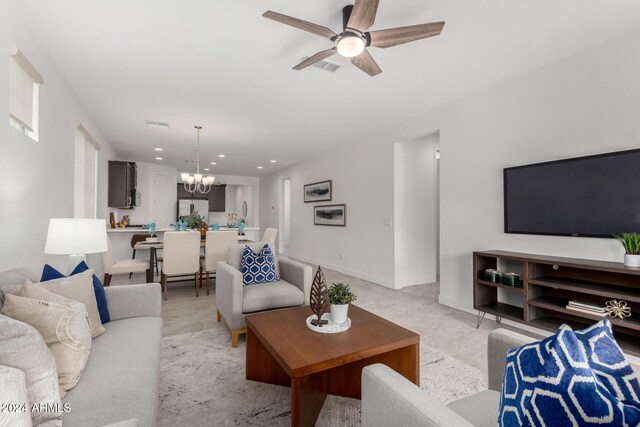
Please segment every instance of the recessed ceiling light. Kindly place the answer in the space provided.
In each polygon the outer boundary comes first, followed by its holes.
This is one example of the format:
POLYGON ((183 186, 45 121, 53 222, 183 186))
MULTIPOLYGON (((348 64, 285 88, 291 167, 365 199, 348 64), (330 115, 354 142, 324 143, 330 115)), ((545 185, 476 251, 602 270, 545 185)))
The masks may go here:
POLYGON ((278 161, 276 160, 270 160, 270 163, 275 163, 278 161))
POLYGON ((156 157, 155 159, 160 161, 164 159, 161 157, 156 157))
POLYGON ((163 122, 146 120, 146 124, 148 127, 161 129, 168 130, 170 126, 169 123, 163 122))
POLYGON ((205 168, 202 170, 206 171, 210 171, 210 169, 209 168, 205 168))
POLYGON ((263 166, 258 166, 257 169, 263 169, 263 166))
POLYGON ((163 148, 159 147, 155 147, 155 151, 159 151, 159 152, 163 151, 163 148))
POLYGON ((225 156, 225 154, 218 154, 219 159, 220 158, 224 158, 225 156))
POLYGON ((217 165, 217 163, 216 162, 212 162, 209 164, 213 165, 217 165))

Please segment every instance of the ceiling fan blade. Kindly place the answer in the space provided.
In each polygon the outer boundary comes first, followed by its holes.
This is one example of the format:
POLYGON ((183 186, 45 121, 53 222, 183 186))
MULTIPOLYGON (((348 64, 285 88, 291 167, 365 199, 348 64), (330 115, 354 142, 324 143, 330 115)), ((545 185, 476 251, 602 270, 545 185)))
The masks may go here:
POLYGON ((382 71, 376 62, 366 48, 361 54, 355 57, 351 58, 351 63, 372 77, 377 75, 381 73, 382 71))
POLYGON ((395 28, 377 31, 373 31, 369 33, 371 40, 371 46, 382 48, 390 47, 430 37, 436 36, 440 34, 446 22, 433 22, 435 23, 422 24, 404 27, 395 28))
POLYGON ((338 35, 327 27, 322 26, 272 11, 267 11, 261 16, 293 27, 330 39, 338 35))
POLYGON ((318 62, 335 54, 336 52, 336 47, 323 51, 317 53, 303 61, 294 67, 292 68, 295 70, 301 70, 318 62))
POLYGON ((364 32, 373 25, 378 8, 379 0, 356 0, 354 5, 348 22, 347 27, 355 29, 364 32))

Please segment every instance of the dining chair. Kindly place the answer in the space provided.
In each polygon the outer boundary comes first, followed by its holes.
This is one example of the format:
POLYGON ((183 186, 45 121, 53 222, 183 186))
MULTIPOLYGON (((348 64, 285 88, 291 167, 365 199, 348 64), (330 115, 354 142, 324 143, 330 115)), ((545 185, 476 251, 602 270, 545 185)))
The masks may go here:
MULTIPOLYGON (((136 255, 136 251, 135 246, 137 243, 146 241, 147 237, 150 235, 146 234, 137 234, 137 233, 132 235, 131 241, 132 253, 132 259, 135 259, 136 255)), ((151 266, 152 270, 155 265, 156 273, 158 273, 158 271, 157 262, 156 262, 151 266)), ((131 278, 132 273, 130 273, 129 278, 131 278)), ((151 237, 155 237, 155 234, 154 236, 151 237)))
POLYGON ((107 234, 107 251, 102 253, 102 257, 104 272, 104 286, 109 286, 113 275, 129 274, 130 278, 132 273, 146 273, 146 279, 147 283, 152 282, 152 274, 150 265, 148 261, 137 259, 130 259, 118 261, 115 261, 113 257, 111 241, 107 234))
POLYGON ((269 243, 270 249, 271 247, 275 254, 277 252, 276 247, 276 237, 278 233, 278 229, 276 228, 267 228, 264 233, 261 240, 263 242, 269 243))
POLYGON ((201 236, 199 231, 187 231, 185 232, 165 232, 163 243, 163 259, 161 271, 161 282, 163 295, 165 301, 167 298, 167 279, 171 277, 192 275, 194 280, 194 285, 197 297, 198 293, 197 281, 200 268, 200 242, 201 236))
POLYGON ((202 287, 203 274, 206 274, 206 289, 207 295, 209 295, 210 281, 210 274, 216 274, 216 266, 219 261, 226 261, 229 247, 238 243, 238 233, 235 231, 209 231, 206 233, 205 252, 204 259, 201 259, 200 270, 200 287, 202 287))

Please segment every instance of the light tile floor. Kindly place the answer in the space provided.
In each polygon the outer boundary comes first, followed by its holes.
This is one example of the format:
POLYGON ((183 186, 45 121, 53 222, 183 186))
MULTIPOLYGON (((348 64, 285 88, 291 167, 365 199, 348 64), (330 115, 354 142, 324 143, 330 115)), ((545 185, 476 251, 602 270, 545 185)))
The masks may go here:
MULTIPOLYGON (((499 325, 494 320, 485 319, 480 327, 476 330, 476 316, 468 313, 438 304, 439 287, 436 283, 407 287, 397 291, 353 277, 329 270, 324 270, 327 283, 341 281, 349 284, 358 296, 357 304, 373 313, 384 308, 386 313, 395 313, 391 317, 387 315, 388 319, 420 334, 425 343, 451 356, 459 359, 479 369, 483 372, 487 373, 487 350, 486 345, 489 332, 499 327, 515 330, 524 334, 535 336, 528 332, 505 325, 499 325)), ((200 296, 196 298, 192 282, 181 282, 169 284, 167 301, 163 302, 164 336, 193 332, 221 326, 216 321, 215 282, 213 280, 209 297, 202 287, 200 296)), ((136 275, 130 280, 125 276, 118 279, 114 278, 113 285, 142 282, 145 278, 141 275, 136 275)))

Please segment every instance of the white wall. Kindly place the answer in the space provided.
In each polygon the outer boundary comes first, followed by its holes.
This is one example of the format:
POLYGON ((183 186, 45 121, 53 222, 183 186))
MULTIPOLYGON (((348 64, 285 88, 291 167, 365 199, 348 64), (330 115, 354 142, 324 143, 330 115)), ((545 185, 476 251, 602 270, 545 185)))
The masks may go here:
MULTIPOLYGON (((95 126, 56 64, 30 29, 28 21, 21 15, 19 1, 0 1, 0 106, 0 246, 0 271, 19 266, 27 266, 40 269, 45 261, 65 271, 66 256, 45 256, 43 252, 49 218, 54 217, 73 217, 74 134, 77 121, 82 123, 102 147, 98 157, 98 216, 104 218, 107 212, 106 185, 107 173, 106 162, 115 156, 109 144, 95 126), (35 142, 8 125, 9 98, 9 52, 12 44, 16 44, 39 71, 45 82, 40 91, 40 123, 39 142, 35 142)), ((91 256, 88 262, 101 272, 100 256, 91 256)))
MULTIPOLYGON (((169 177, 175 177, 178 169, 151 163, 137 162, 137 192, 141 194, 141 204, 134 209, 115 209, 117 222, 122 215, 130 215, 130 224, 147 224, 157 219, 156 218, 153 211, 153 188, 155 175, 161 175, 169 177)), ((177 212, 177 186, 173 184, 172 197, 174 208, 173 221, 177 212)))
POLYGON ((621 261, 623 251, 613 239, 597 239, 562 237, 512 235, 503 233, 502 184, 502 168, 510 166, 640 147, 640 63, 640 31, 626 37, 610 42, 453 104, 430 116, 434 127, 441 129, 441 243, 441 302, 466 309, 471 309, 471 254, 473 250, 493 248, 561 256, 621 261))
POLYGON ((503 233, 502 191, 502 167, 640 147, 640 32, 634 32, 430 112, 420 114, 392 128, 330 151, 263 178, 261 188, 263 226, 277 226, 278 179, 291 175, 292 181, 292 252, 304 258, 392 287, 394 280, 393 230, 382 226, 382 219, 393 216, 393 143, 417 139, 440 130, 440 245, 441 303, 467 310, 472 309, 472 251, 495 248, 553 255, 621 261, 623 251, 614 240, 564 237, 509 235, 503 233), (344 229, 312 226, 311 206, 301 203, 302 184, 334 178, 334 202, 347 202, 349 226, 344 229), (341 253, 347 253, 344 263, 336 256, 341 253))
POLYGON ((394 144, 394 211, 395 223, 394 242, 395 272, 394 281, 395 287, 408 286, 436 282, 436 182, 435 153, 439 140, 438 133, 416 140, 394 144))
POLYGON ((393 219, 393 144, 386 144, 372 148, 366 141, 331 150, 319 156, 261 178, 260 185, 260 206, 261 228, 273 227, 278 229, 283 185, 282 179, 290 178, 291 198, 290 202, 291 218, 291 233, 288 255, 303 260, 388 286, 393 287, 394 277, 393 228, 383 226, 384 218, 393 219), (313 205, 330 204, 347 204, 347 227, 313 226, 313 205), (327 179, 333 179, 333 201, 325 203, 303 203, 303 185, 327 179))

